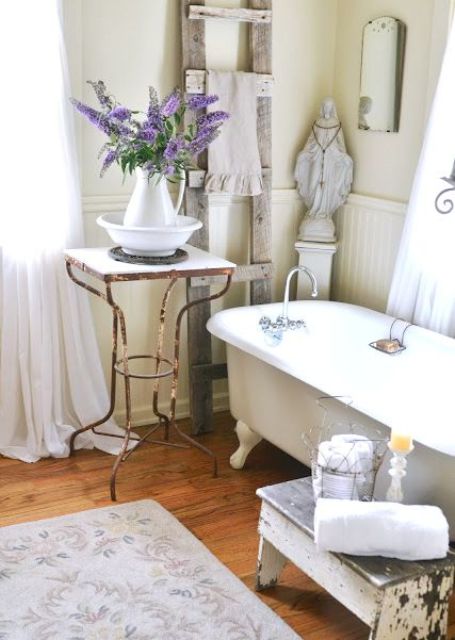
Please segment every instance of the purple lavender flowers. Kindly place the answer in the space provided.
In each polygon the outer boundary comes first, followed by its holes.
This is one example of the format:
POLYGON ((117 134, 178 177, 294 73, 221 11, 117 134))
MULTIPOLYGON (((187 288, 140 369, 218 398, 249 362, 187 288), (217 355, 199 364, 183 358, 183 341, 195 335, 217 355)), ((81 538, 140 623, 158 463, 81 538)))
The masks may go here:
POLYGON ((165 117, 169 117, 174 115, 180 107, 181 103, 180 93, 176 90, 165 98, 160 108, 160 114, 165 117))
POLYGON ((122 121, 126 120, 130 118, 131 114, 130 110, 120 105, 118 105, 112 109, 109 114, 108 114, 110 118, 114 118, 118 120, 122 121))
POLYGON ((218 101, 218 96, 193 95, 185 99, 177 88, 160 103, 156 90, 152 87, 149 88, 149 100, 146 113, 131 110, 117 102, 114 96, 107 92, 105 84, 101 81, 88 82, 94 90, 101 108, 97 110, 75 99, 71 99, 72 105, 92 124, 108 136, 109 140, 102 147, 100 153, 103 157, 101 175, 115 162, 119 164, 124 174, 133 172, 136 167, 142 167, 150 177, 157 174, 164 176, 171 180, 180 179, 186 168, 192 166, 192 158, 203 152, 219 134, 223 123, 229 116, 225 111, 213 111, 207 114, 195 114, 218 101), (187 109, 194 113, 193 121, 184 128, 183 117, 187 109))
POLYGON ((219 99, 217 95, 200 95, 196 94, 191 96, 187 101, 187 106, 190 110, 195 111, 205 108, 214 103, 219 99))

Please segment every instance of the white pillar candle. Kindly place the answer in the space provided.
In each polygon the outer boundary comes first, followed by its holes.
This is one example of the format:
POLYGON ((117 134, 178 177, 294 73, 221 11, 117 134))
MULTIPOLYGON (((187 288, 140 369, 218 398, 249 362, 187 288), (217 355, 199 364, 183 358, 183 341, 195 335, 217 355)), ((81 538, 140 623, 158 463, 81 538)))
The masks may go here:
POLYGON ((413 448, 413 441, 410 432, 403 429, 392 429, 389 446, 392 451, 399 453, 406 454, 410 452, 413 448))

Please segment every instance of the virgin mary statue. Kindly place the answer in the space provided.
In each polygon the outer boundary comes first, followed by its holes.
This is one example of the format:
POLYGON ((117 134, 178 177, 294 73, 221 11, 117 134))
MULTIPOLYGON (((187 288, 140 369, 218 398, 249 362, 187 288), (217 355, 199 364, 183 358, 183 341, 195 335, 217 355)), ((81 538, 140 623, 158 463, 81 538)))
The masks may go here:
POLYGON ((298 155, 295 171, 295 179, 297 183, 299 192, 306 206, 306 212, 299 230, 299 239, 320 242, 335 242, 335 229, 332 216, 337 209, 345 202, 350 191, 353 177, 353 161, 346 151, 341 125, 337 115, 335 104, 332 98, 325 98, 322 103, 320 111, 320 118, 313 123, 312 130, 303 150, 298 155))

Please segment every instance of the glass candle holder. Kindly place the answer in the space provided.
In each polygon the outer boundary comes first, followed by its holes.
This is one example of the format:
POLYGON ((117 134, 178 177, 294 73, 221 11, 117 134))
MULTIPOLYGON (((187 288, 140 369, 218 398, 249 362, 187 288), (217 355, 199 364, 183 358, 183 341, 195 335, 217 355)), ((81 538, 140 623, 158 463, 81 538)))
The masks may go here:
POLYGON ((386 494, 386 500, 393 502, 402 502, 404 497, 402 487, 402 480, 406 475, 407 462, 406 457, 414 448, 411 439, 407 443, 407 448, 402 447, 398 448, 397 445, 401 445, 405 443, 392 438, 388 445, 393 455, 390 461, 390 468, 388 472, 391 477, 391 483, 386 494))

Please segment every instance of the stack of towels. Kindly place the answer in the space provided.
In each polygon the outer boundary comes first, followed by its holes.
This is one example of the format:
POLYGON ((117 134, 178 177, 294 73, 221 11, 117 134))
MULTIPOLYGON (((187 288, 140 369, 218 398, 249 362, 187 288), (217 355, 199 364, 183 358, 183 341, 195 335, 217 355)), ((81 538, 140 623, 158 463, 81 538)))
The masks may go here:
POLYGON ((313 473, 313 487, 315 500, 321 497, 343 499, 361 499, 365 494, 368 487, 372 488, 374 477, 374 442, 358 434, 349 433, 335 435, 328 441, 321 442, 318 447, 316 468, 313 473))
POLYGON ((320 550, 365 556, 380 556, 411 561, 430 560, 446 557, 449 547, 449 528, 447 520, 441 510, 434 506, 414 506, 385 502, 364 502, 321 498, 317 501, 314 520, 315 543, 320 550))

